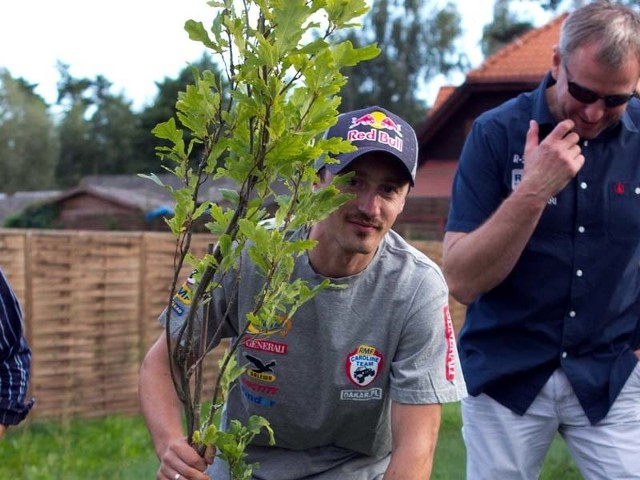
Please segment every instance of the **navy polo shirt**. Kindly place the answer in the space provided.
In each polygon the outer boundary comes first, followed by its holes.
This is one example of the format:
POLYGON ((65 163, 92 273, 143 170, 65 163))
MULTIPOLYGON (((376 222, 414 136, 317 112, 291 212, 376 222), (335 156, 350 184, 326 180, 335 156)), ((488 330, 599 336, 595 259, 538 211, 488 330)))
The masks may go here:
MULTIPOLYGON (((640 132, 640 100, 633 98, 620 122, 594 139, 580 141, 585 164, 574 179, 557 195, 550 199, 529 242, 513 270, 503 282, 470 304, 459 337, 460 356, 469 394, 485 393, 518 414, 524 414, 554 370, 560 366, 566 374, 589 420, 594 424, 604 418, 637 362, 633 349, 640 347, 640 132)), ((465 143, 454 182, 447 231, 470 232, 481 225, 513 190, 521 180, 526 133, 532 118, 540 124, 542 132, 549 132, 556 124, 545 101, 544 91, 555 80, 548 74, 536 90, 519 96, 477 118, 465 143)))

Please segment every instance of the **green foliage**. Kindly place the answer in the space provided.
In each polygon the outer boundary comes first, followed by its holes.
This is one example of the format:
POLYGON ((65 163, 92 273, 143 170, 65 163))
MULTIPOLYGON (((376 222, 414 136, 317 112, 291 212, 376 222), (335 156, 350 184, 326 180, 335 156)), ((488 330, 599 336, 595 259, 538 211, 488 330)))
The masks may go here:
POLYGON ((2 191, 11 193, 22 190, 45 190, 55 186, 54 177, 55 165, 58 157, 59 145, 55 132, 55 126, 48 113, 46 102, 32 91, 36 85, 30 85, 22 79, 14 79, 7 70, 0 68, 0 170, 2 174, 2 191))
POLYGON ((55 204, 46 204, 42 205, 36 205, 30 206, 16 214, 9 215, 4 221, 3 226, 6 228, 21 228, 44 229, 57 228, 56 220, 58 219, 60 211, 59 205, 55 204))
POLYGON ((247 426, 243 425, 237 420, 232 420, 227 431, 219 430, 215 424, 212 424, 207 427, 202 435, 200 431, 194 432, 194 442, 199 445, 215 445, 217 448, 217 456, 225 460, 229 466, 232 477, 237 480, 250 480, 253 468, 255 468, 256 464, 248 464, 243 460, 246 456, 245 451, 246 447, 256 435, 258 435, 264 428, 269 436, 269 444, 274 446, 275 442, 274 434, 269 424, 265 419, 259 416, 254 415, 250 417, 247 426))
POLYGON ((483 35, 481 44, 483 54, 488 57, 511 42, 516 38, 534 27, 531 21, 521 21, 517 15, 510 11, 511 0, 496 0, 494 6, 494 21, 483 28, 483 35))
POLYGON ((110 93, 111 83, 100 75, 93 80, 85 78, 77 79, 70 76, 67 65, 59 64, 58 68, 62 78, 58 85, 58 103, 64 110, 65 114, 57 129, 61 145, 61 154, 57 164, 56 177, 59 184, 64 187, 76 186, 84 176, 103 174, 137 173, 135 140, 140 134, 139 118, 132 112, 130 105, 122 96, 110 93))
MULTIPOLYGON (((155 153, 155 148, 157 144, 157 140, 151 132, 155 126, 174 115, 176 100, 180 91, 184 91, 188 85, 194 83, 193 66, 198 71, 208 71, 222 80, 218 67, 212 60, 209 55, 203 54, 202 56, 181 70, 175 79, 166 77, 160 82, 156 82, 158 92, 153 102, 139 113, 140 133, 134 140, 136 149, 135 160, 137 165, 135 172, 154 172, 159 173, 163 171, 162 165, 157 160, 155 153)), ((228 98, 228 87, 224 84, 219 88, 228 98)))

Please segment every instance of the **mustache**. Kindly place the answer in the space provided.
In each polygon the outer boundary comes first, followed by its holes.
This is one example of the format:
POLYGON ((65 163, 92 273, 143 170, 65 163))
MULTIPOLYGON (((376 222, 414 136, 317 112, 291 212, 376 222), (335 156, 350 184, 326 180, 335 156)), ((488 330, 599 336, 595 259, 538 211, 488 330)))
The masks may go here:
POLYGON ((369 227, 379 229, 383 228, 380 222, 375 220, 376 219, 365 214, 359 213, 360 214, 347 215, 347 221, 357 223, 369 227))

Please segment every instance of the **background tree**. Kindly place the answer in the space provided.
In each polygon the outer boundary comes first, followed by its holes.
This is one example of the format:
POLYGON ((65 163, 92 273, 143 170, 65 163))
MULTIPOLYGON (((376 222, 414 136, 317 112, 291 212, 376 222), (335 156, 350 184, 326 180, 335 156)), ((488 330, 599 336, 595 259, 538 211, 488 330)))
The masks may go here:
POLYGON ((512 0, 496 0, 494 5, 493 14, 493 22, 484 26, 481 44, 482 53, 486 57, 491 55, 508 44, 516 38, 534 27, 531 21, 521 21, 518 16, 510 11, 512 0))
POLYGON ((0 68, 0 171, 2 172, 3 190, 8 193, 20 190, 45 190, 55 187, 54 170, 58 155, 59 147, 53 122, 49 115, 47 103, 39 96, 34 93, 34 86, 19 78, 14 79, 8 70, 0 68))
POLYGON ((76 79, 70 75, 68 65, 59 64, 61 79, 58 84, 58 96, 57 103, 64 111, 59 128, 61 151, 56 171, 57 182, 63 187, 75 186, 85 175, 137 173, 138 154, 134 145, 141 132, 139 117, 131 110, 131 103, 121 95, 115 95, 110 92, 111 83, 101 75, 92 80, 85 78, 76 79))
POLYGON ((438 1, 402 0, 377 0, 372 3, 370 12, 363 18, 363 29, 352 29, 348 34, 348 38, 356 46, 376 43, 382 52, 377 58, 346 69, 345 74, 348 78, 348 83, 343 90, 341 111, 348 111, 376 104, 386 107, 415 124, 421 122, 427 110, 426 101, 418 97, 421 89, 439 73, 446 74, 455 70, 464 71, 468 66, 468 60, 464 53, 456 50, 454 43, 461 35, 461 16, 452 1, 442 7, 438 1))

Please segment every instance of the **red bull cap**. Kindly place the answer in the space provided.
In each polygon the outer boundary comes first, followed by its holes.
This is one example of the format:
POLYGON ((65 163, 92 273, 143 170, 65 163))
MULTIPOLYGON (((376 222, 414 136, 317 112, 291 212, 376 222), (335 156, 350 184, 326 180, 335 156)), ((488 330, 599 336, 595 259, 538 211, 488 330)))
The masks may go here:
POLYGON ((333 174, 337 174, 354 160, 364 154, 377 151, 388 153, 399 160, 406 169, 410 177, 410 184, 414 185, 417 166, 417 141, 415 132, 409 124, 397 115, 379 106, 374 106, 341 114, 338 118, 337 123, 325 132, 325 138, 340 137, 351 142, 358 149, 352 152, 339 154, 334 157, 339 163, 325 163, 324 157, 317 160, 315 165, 317 170, 325 167, 333 174))

